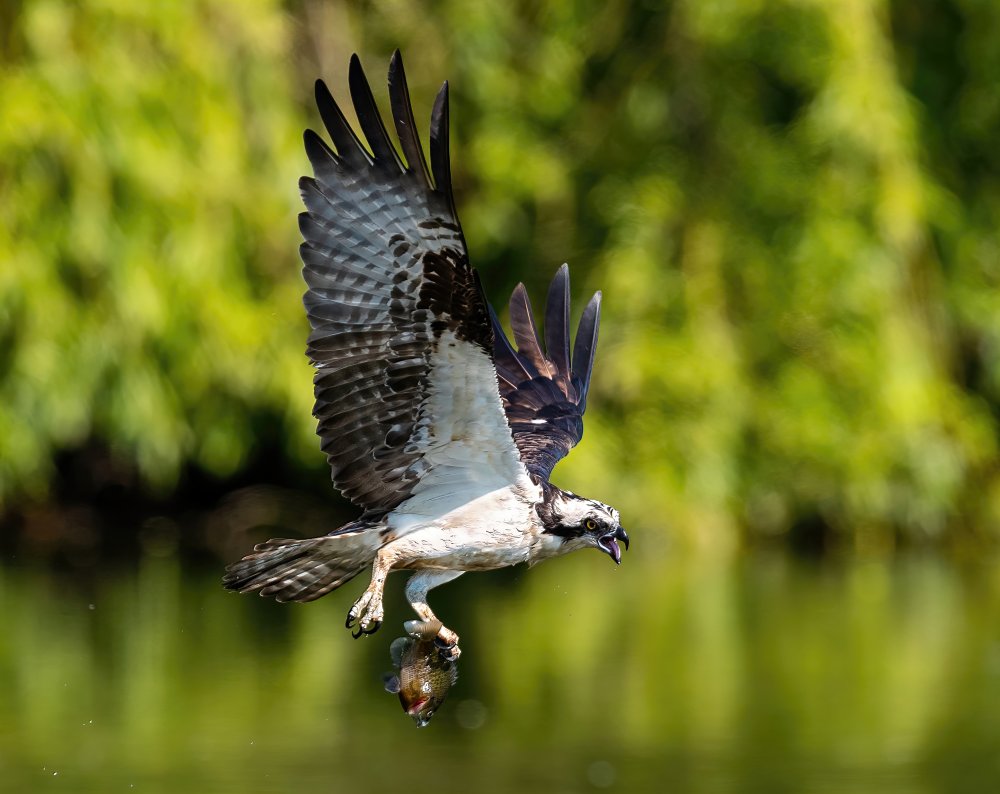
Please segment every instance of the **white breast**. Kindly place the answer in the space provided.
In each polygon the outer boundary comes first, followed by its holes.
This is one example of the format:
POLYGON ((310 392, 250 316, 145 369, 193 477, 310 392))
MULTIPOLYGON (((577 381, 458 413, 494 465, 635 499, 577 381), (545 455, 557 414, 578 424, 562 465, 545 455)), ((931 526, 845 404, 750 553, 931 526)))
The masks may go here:
POLYGON ((529 561, 533 548, 538 542, 540 531, 533 507, 534 499, 526 499, 526 494, 513 486, 495 490, 418 527, 412 525, 412 513, 388 518, 391 527, 395 517, 407 526, 405 533, 392 542, 392 551, 398 560, 393 567, 416 569, 426 568, 452 570, 490 570, 529 561))

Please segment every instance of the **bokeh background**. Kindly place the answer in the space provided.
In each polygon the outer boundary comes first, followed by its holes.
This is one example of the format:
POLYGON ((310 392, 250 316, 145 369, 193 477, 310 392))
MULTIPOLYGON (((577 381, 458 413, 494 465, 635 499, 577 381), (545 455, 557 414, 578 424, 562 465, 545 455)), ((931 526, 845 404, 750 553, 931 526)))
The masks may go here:
MULTIPOLYGON (((0 677, 0 790, 382 790, 386 787, 583 790, 980 792, 1000 786, 1000 155, 1000 5, 990 0, 821 0, 628 2, 217 0, 5 0, 0 6, 0 677), (392 628, 361 645, 339 627, 357 588, 303 607, 228 596, 217 587, 220 567, 266 536, 320 534, 354 515, 332 490, 313 430, 296 222, 303 127, 318 127, 311 82, 321 75, 346 106, 348 55, 358 51, 383 108, 388 56, 402 49, 417 118, 426 119, 441 80, 452 85, 452 164, 458 207, 474 261, 496 306, 522 280, 539 302, 557 265, 569 261, 578 308, 595 288, 605 292, 602 334, 583 443, 555 472, 559 485, 616 504, 635 542, 620 571, 587 554, 524 571, 466 577, 434 594, 465 648, 459 686, 431 727, 417 734, 379 684, 392 628)), ((405 619, 396 582, 388 619, 405 619)))

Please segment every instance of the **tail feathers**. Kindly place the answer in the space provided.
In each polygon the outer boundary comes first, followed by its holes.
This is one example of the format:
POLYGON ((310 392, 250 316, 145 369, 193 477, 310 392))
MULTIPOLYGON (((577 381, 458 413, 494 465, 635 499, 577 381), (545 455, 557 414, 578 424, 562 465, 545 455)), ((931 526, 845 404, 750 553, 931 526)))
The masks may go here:
POLYGON ((312 601, 336 589, 350 580, 372 563, 378 547, 378 532, 363 531, 349 534, 333 535, 303 540, 273 539, 255 546, 254 552, 227 567, 222 583, 227 589, 242 592, 258 592, 263 596, 273 597, 278 601, 312 601))

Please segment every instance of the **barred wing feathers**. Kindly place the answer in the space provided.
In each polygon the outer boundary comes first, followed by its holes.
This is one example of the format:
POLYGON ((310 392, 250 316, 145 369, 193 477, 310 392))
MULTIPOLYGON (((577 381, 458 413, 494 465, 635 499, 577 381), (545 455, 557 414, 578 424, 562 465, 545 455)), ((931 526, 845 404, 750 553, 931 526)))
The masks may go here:
POLYGON ((546 348, 543 352, 525 288, 521 283, 515 288, 510 301, 510 321, 517 350, 511 345, 495 313, 491 310, 494 335, 494 360, 505 413, 522 461, 528 470, 538 478, 548 480, 554 467, 582 437, 584 413, 597 343, 600 312, 601 292, 596 293, 586 307, 581 317, 571 358, 570 352, 569 281, 568 266, 562 265, 551 283, 547 299, 544 330, 546 348))
POLYGON ((308 286, 304 301, 312 330, 306 351, 316 369, 314 414, 336 487, 369 514, 386 513, 421 491, 445 483, 464 492, 464 498, 512 482, 524 473, 506 424, 492 363, 493 330, 477 273, 472 269, 452 198, 448 145, 448 98, 446 82, 433 105, 429 170, 415 127, 401 59, 397 51, 389 67, 389 89, 393 120, 405 162, 391 143, 357 56, 351 57, 349 83, 352 100, 368 149, 361 143, 323 83, 317 82, 316 95, 320 113, 335 149, 307 130, 304 143, 316 177, 303 177, 299 185, 307 211, 301 215, 303 273, 308 286))

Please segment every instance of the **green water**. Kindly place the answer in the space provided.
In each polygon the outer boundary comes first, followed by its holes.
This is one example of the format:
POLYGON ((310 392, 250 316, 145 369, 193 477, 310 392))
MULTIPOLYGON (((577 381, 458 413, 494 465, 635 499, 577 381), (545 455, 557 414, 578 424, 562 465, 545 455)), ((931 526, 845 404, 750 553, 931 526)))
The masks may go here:
POLYGON ((598 554, 583 553, 527 570, 468 576, 434 593, 437 610, 463 637, 459 682, 430 726, 418 731, 381 684, 389 643, 407 614, 400 594, 401 577, 390 578, 387 624, 376 636, 354 642, 342 622, 360 583, 311 605, 283 605, 221 591, 215 567, 183 565, 170 556, 73 575, 7 563, 0 571, 0 790, 15 792, 358 792, 387 790, 517 792, 654 791, 693 792, 984 792, 1000 790, 1000 567, 993 560, 961 565, 934 558, 814 564, 771 555, 724 563, 675 558, 634 547, 619 570, 598 554))

